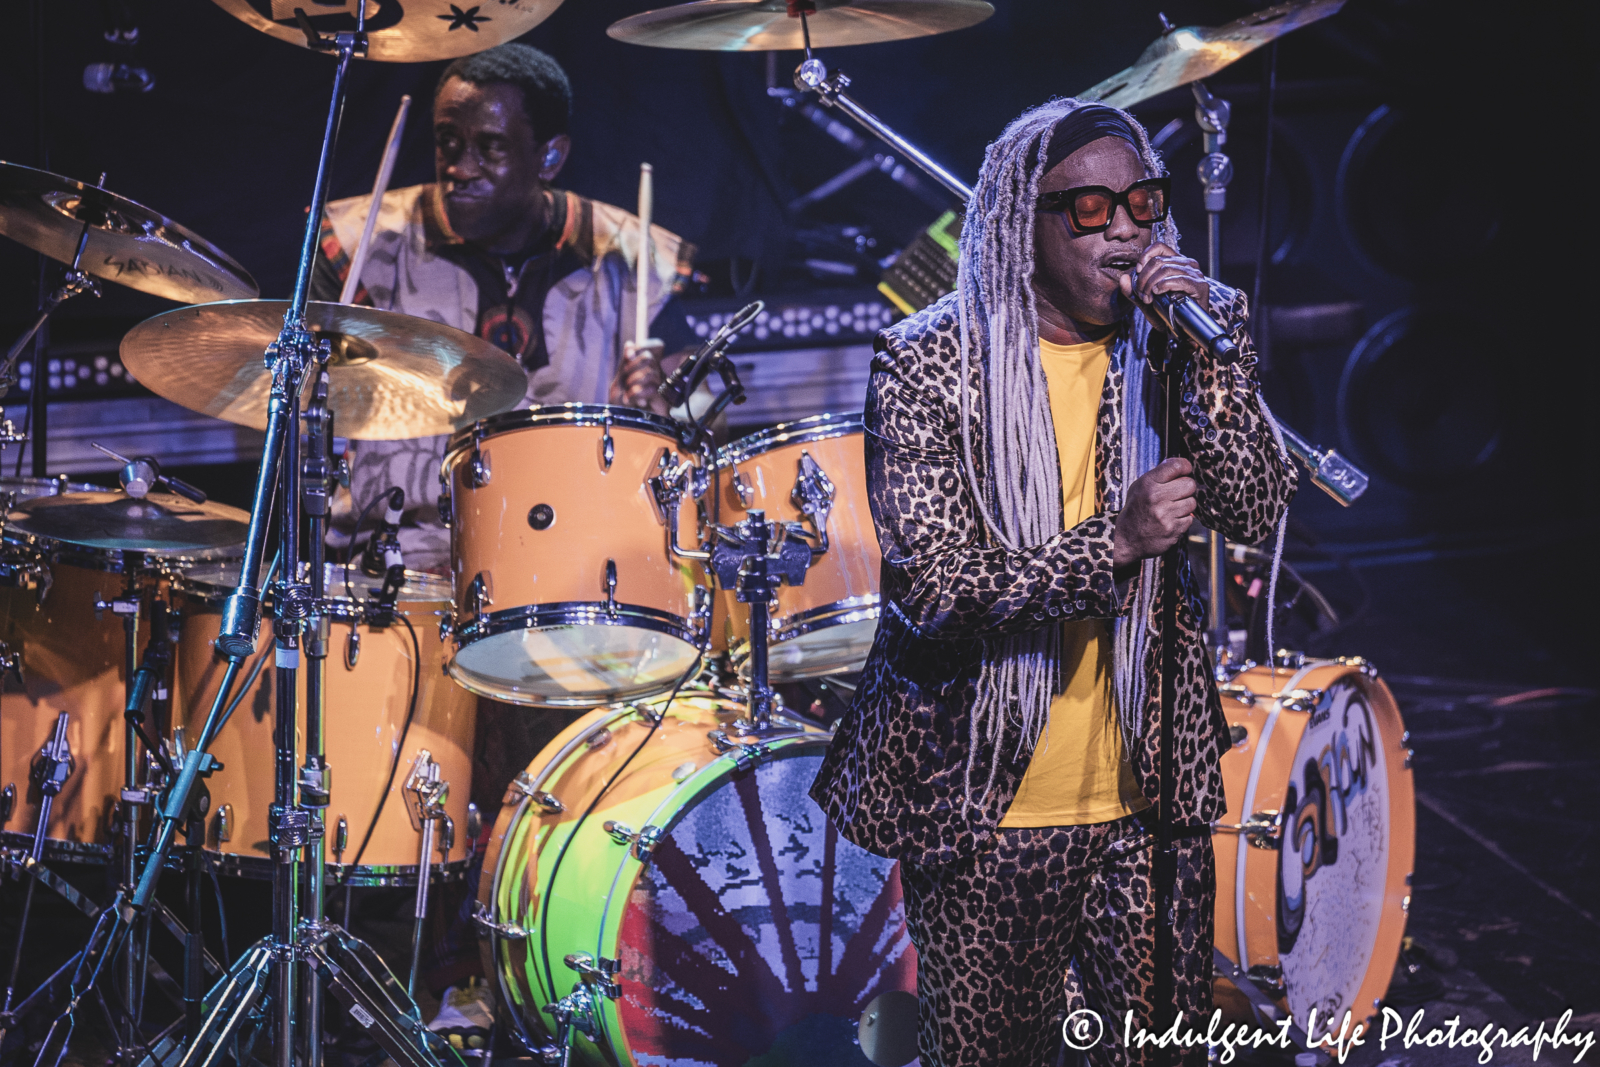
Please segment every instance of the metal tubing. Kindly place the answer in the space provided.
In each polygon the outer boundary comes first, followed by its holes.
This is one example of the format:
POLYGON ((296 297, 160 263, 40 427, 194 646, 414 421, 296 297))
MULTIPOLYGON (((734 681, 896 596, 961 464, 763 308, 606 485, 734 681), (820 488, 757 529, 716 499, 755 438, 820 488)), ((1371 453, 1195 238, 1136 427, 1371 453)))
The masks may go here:
POLYGON ((296 975, 295 944, 298 922, 298 892, 301 844, 298 817, 296 713, 300 620, 290 614, 295 610, 292 591, 299 583, 299 405, 300 367, 286 369, 286 430, 279 475, 281 512, 280 548, 285 564, 276 605, 278 616, 274 623, 276 699, 273 853, 272 936, 276 967, 274 995, 274 1059, 277 1067, 295 1067, 296 975))
POLYGON ((424 814, 422 826, 417 888, 415 901, 411 959, 407 983, 407 995, 414 997, 420 965, 420 959, 428 904, 432 857, 437 820, 424 814))
MULTIPOLYGON (((134 886, 140 877, 137 859, 140 804, 129 799, 139 788, 139 738, 132 722, 124 717, 125 753, 125 788, 122 800, 123 836, 123 885, 134 886)), ((133 607, 122 614, 125 635, 124 688, 125 697, 137 670, 139 656, 138 631, 142 605, 142 593, 139 587, 139 554, 124 552, 125 581, 124 597, 133 607)), ((133 1049, 137 1036, 137 1022, 142 1003, 139 978, 141 971, 138 948, 142 941, 136 929, 128 939, 122 963, 123 1028, 119 1038, 122 1051, 133 1049)))
POLYGON ((310 281, 327 198, 334 147, 337 139, 345 93, 345 79, 355 46, 353 40, 340 49, 307 223, 301 247, 296 280, 289 309, 285 313, 285 326, 298 329, 303 326, 310 281))
MULTIPOLYGON (((291 375, 290 369, 283 361, 276 369, 268 413, 268 423, 261 464, 258 470, 239 584, 224 602, 217 648, 230 658, 242 658, 253 653, 261 613, 259 577, 268 537, 268 525, 286 438, 298 434, 298 427, 290 416, 289 389, 284 380, 291 375)), ((290 574, 293 563, 284 571, 290 574)), ((297 374, 293 386, 298 387, 297 374)))
POLYGON ((834 104, 865 128, 916 165, 946 189, 964 201, 970 200, 973 190, 861 105, 846 93, 837 92, 823 98, 825 102, 834 104))
MULTIPOLYGON (((315 779, 319 793, 306 803, 313 808, 313 832, 305 854, 305 918, 314 926, 321 926, 326 916, 325 862, 326 858, 325 826, 326 798, 330 785, 325 750, 325 675, 329 618, 319 613, 326 586, 325 564, 332 424, 332 413, 326 409, 327 370, 317 368, 313 399, 305 414, 307 447, 304 493, 313 613, 308 617, 303 645, 306 657, 306 777, 315 779)), ((323 991, 319 973, 308 965, 305 975, 305 1067, 322 1067, 323 991)))

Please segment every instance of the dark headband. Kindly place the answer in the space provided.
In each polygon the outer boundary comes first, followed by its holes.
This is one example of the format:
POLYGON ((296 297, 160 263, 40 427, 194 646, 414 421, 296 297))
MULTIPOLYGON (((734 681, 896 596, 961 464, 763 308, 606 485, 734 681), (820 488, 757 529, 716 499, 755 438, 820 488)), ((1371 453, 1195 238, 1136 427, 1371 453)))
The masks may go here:
POLYGON ((1096 140, 1106 137, 1119 137, 1133 146, 1137 153, 1140 149, 1139 141, 1130 123, 1119 111, 1105 105, 1086 105, 1076 109, 1057 122, 1051 132, 1043 171, 1047 172, 1075 151, 1096 140))

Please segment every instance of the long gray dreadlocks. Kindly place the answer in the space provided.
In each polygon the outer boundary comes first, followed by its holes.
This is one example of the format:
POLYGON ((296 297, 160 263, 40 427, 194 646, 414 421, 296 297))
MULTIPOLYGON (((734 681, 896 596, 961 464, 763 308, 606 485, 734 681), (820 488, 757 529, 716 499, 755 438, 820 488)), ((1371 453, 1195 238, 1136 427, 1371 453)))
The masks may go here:
MULTIPOLYGON (((1039 544, 1063 531, 1058 455, 1045 380, 1037 352, 1039 346, 1034 289, 1034 207, 1053 129, 1059 121, 1087 102, 1056 99, 1021 114, 988 149, 965 219, 960 240, 957 291, 960 334, 962 448, 967 476, 990 537, 1011 552, 1039 544), (980 416, 987 431, 986 479, 980 480, 971 442, 972 405, 965 385, 974 354, 984 365, 980 416)), ((986 739, 994 751, 987 781, 993 785, 1007 716, 1020 717, 1021 739, 1017 755, 1030 750, 1046 725, 1052 697, 1062 684, 1061 627, 1052 627, 997 639, 986 648, 969 741, 975 754, 986 739)), ((1112 347, 1110 372, 1125 375, 1121 479, 1107 479, 1107 510, 1120 510, 1125 488, 1159 461, 1161 449, 1143 352, 1151 329, 1144 316, 1135 314, 1118 327, 1112 347)), ((1154 559, 1143 562, 1130 615, 1116 620, 1114 632, 1114 694, 1127 757, 1142 731, 1147 683, 1144 665, 1155 580, 1154 559)), ((1137 137, 1142 161, 1152 177, 1166 174, 1143 126, 1124 114, 1137 137)), ((1177 248, 1177 232, 1170 219, 1157 225, 1153 238, 1177 248)), ((967 794, 971 796, 971 766, 968 762, 967 794)))

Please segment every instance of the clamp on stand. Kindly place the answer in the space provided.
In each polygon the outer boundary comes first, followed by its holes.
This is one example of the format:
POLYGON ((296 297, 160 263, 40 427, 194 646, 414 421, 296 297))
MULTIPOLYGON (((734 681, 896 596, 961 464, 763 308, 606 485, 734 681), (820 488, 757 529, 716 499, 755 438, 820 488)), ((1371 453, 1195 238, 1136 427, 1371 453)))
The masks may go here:
POLYGON ((449 783, 440 779, 441 768, 427 749, 421 749, 402 788, 408 814, 414 829, 420 833, 420 851, 414 914, 411 961, 406 989, 408 995, 414 995, 419 970, 428 901, 436 828, 440 822, 444 823, 442 848, 446 853, 453 846, 454 826, 444 807, 449 795, 449 783))
POLYGON ((735 591, 738 602, 750 604, 750 636, 749 729, 758 732, 768 730, 776 696, 768 681, 769 608, 783 582, 793 586, 803 585, 806 573, 818 552, 804 540, 805 534, 800 525, 768 521, 762 509, 748 511, 746 519, 731 527, 717 527, 709 563, 720 584, 735 591))

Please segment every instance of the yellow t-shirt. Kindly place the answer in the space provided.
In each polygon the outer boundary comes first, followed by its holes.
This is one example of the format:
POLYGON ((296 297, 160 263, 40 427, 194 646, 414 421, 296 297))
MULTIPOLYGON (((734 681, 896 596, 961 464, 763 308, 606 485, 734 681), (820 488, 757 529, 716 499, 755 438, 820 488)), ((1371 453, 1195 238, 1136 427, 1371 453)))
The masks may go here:
MULTIPOLYGON (((1053 698, 1045 731, 1040 735, 1016 796, 999 825, 1003 827, 1038 827, 1108 822, 1149 806, 1139 792, 1129 764, 1123 759, 1123 744, 1112 698, 1112 645, 1108 621, 1077 620, 1064 623, 1063 691, 1053 698)), ((1110 337, 1102 341, 1063 346, 1040 340, 1040 357, 1047 384, 1061 472, 1064 528, 1073 527, 1096 513, 1097 493, 1095 461, 1098 412, 1109 361, 1110 337)))

